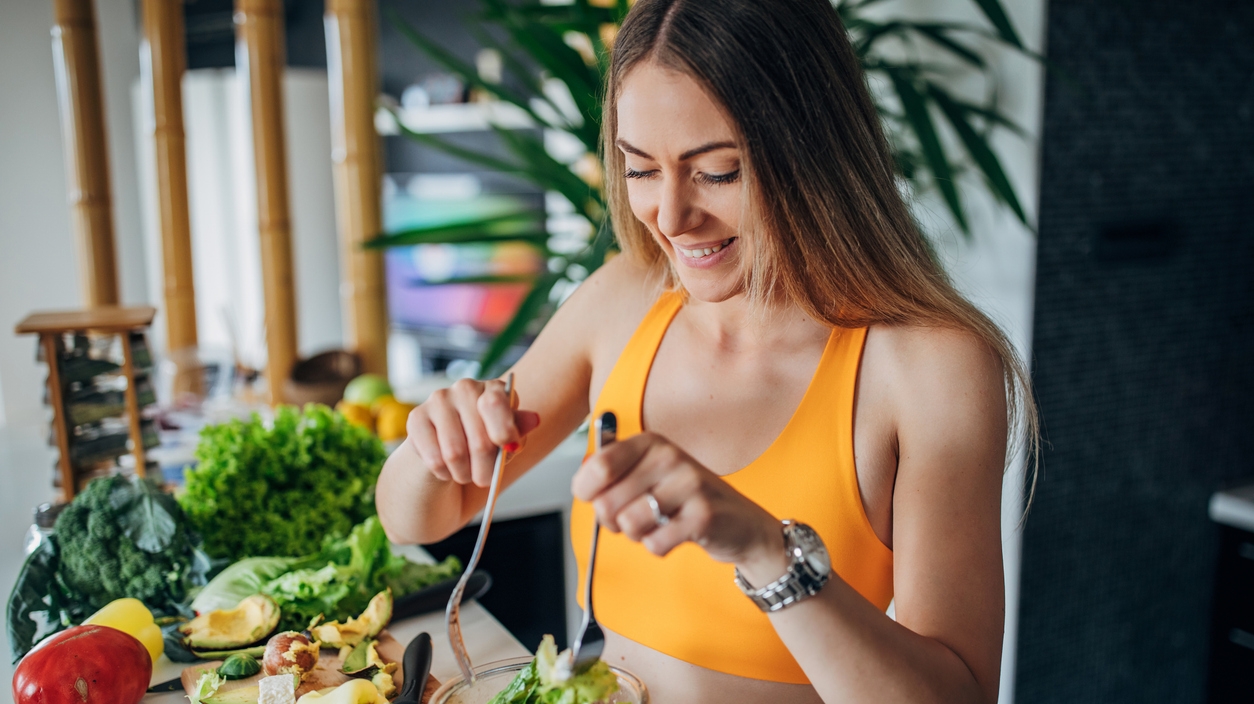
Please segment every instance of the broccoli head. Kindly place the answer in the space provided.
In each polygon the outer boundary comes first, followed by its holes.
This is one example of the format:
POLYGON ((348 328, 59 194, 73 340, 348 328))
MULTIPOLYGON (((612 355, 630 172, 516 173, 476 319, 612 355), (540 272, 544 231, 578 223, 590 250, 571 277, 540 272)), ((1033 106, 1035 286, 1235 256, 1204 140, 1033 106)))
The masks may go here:
POLYGON ((55 533, 60 556, 59 577, 66 587, 96 609, 120 597, 135 597, 154 610, 163 611, 183 600, 189 587, 202 580, 203 556, 197 557, 196 536, 189 530, 185 516, 173 498, 145 480, 114 476, 92 481, 57 518, 55 533))

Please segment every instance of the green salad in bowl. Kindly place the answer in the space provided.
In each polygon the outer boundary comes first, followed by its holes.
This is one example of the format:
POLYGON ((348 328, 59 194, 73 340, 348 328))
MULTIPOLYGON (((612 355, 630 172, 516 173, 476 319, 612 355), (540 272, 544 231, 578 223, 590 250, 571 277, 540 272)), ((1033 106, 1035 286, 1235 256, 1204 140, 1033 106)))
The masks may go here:
POLYGON ((468 683, 459 677, 443 684, 431 699, 432 704, 646 704, 648 700, 646 688, 638 678, 626 671, 598 660, 591 668, 577 674, 571 674, 569 668, 569 650, 558 653, 552 636, 545 635, 535 657, 492 663, 476 669, 474 682, 468 683))

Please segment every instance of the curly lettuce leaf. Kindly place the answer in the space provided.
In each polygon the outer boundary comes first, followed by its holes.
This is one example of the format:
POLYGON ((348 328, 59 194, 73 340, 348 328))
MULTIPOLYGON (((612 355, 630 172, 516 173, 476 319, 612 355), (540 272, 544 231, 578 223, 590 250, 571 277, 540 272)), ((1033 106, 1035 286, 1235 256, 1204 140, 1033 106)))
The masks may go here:
POLYGON ((453 556, 436 565, 417 564, 394 554, 378 519, 372 516, 353 528, 344 539, 326 541, 319 553, 305 558, 254 557, 242 560, 226 568, 197 595, 192 607, 198 612, 233 607, 246 597, 262 593, 274 598, 281 611, 280 628, 284 630, 304 630, 315 616, 321 615, 327 620, 347 621, 365 610, 373 596, 390 587, 398 597, 458 575, 461 570, 460 562, 453 556))
POLYGON ((345 537, 353 525, 374 514, 373 489, 386 455, 380 440, 368 431, 349 424, 343 417, 325 406, 310 404, 301 409, 279 406, 270 425, 256 415, 247 420, 234 420, 204 428, 196 452, 199 465, 186 473, 186 489, 177 499, 203 537, 205 549, 211 556, 235 559, 254 556, 287 557, 312 555, 320 550, 324 536, 345 537))
POLYGON ((532 662, 518 674, 506 689, 496 695, 488 704, 595 704, 606 699, 618 691, 618 679, 603 660, 597 660, 590 668, 569 677, 569 666, 563 667, 562 660, 570 657, 569 650, 558 653, 552 635, 545 635, 532 662))
POLYGON ((216 670, 205 670, 201 675, 195 684, 192 690, 187 696, 191 704, 201 704, 202 701, 213 696, 226 680, 224 677, 218 674, 216 670))

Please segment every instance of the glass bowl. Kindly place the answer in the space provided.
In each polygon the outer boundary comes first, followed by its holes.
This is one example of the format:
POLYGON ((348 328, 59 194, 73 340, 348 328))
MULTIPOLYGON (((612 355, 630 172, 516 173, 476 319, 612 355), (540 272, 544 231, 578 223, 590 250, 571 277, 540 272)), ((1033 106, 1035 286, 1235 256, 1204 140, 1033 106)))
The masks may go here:
MULTIPOLYGON (((473 683, 467 684, 460 675, 442 684, 431 697, 430 704, 485 704, 508 685, 532 660, 531 656, 498 661, 475 668, 476 679, 473 683)), ((606 700, 606 704, 648 704, 649 699, 646 687, 640 679, 631 673, 611 665, 610 670, 618 677, 619 691, 606 700)))

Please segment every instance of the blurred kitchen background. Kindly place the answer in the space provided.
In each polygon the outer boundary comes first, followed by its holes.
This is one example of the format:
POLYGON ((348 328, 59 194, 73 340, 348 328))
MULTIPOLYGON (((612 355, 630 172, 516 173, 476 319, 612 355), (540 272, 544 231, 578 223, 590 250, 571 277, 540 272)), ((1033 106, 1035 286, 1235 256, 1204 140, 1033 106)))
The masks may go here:
MULTIPOLYGON (((1011 208, 987 166, 974 158, 954 172, 958 207, 936 178, 919 177, 914 210, 961 289, 1006 329, 1032 368, 1046 439, 1033 505, 1023 520, 1023 463, 1007 472, 1003 517, 1008 597, 1001 702, 1213 702, 1254 701, 1254 495, 1240 488, 1254 481, 1254 197, 1254 4, 1216 0, 1003 0, 1005 27, 981 0, 886 0, 862 11, 866 19, 979 25, 985 32, 960 37, 979 59, 947 78, 954 93, 990 103, 1012 128, 980 123, 1016 203, 1011 208)), ((542 317, 493 350, 536 282, 553 273, 538 308, 557 306, 583 276, 579 255, 597 240, 582 205, 513 171, 451 155, 447 145, 510 161, 509 133, 537 140, 552 158, 578 173, 587 147, 458 77, 405 34, 412 27, 491 83, 512 87, 507 57, 484 41, 503 34, 473 19, 484 8, 477 0, 392 0, 374 11, 380 112, 379 234, 434 228, 496 215, 545 237, 381 249, 386 311, 386 363, 372 370, 388 377, 398 399, 413 403, 458 377, 478 375, 486 352, 501 365, 520 355, 542 317)), ((9 333, 31 311, 81 308, 89 300, 67 194, 67 150, 50 39, 54 0, 0 0, 0 496, 0 585, 12 584, 33 506, 52 498, 44 365, 36 359, 34 338, 9 333)), ((203 413, 241 413, 266 407, 268 338, 252 115, 230 0, 184 0, 186 70, 182 86, 198 365, 216 370, 203 413)), ((281 80, 296 359, 354 347, 332 157, 338 85, 328 70, 328 8, 319 0, 286 0, 280 4, 287 66, 281 80)), ((160 195, 164 178, 154 151, 140 0, 94 0, 119 304, 157 308, 149 334, 158 404, 176 405, 181 351, 169 351, 160 195)), ((566 534, 570 479, 586 441, 578 434, 503 498, 484 565, 497 579, 483 603, 529 648, 545 633, 573 629, 573 575, 566 534)), ((175 479, 195 440, 167 432, 148 458, 175 479)), ((474 534, 463 531, 430 552, 467 555, 474 534)), ((558 111, 578 111, 562 88, 540 84, 558 111)), ((964 137, 946 125, 940 136, 951 154, 963 154, 964 137)), ((921 42, 922 58, 961 56, 939 42, 921 42)), ((877 95, 894 88, 872 76, 877 95)))

